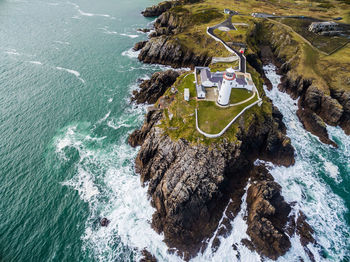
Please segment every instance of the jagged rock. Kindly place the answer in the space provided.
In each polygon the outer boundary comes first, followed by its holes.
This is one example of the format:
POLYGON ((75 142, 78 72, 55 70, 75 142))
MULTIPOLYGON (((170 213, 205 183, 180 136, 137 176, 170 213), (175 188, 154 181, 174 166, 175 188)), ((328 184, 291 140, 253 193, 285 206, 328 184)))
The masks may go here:
POLYGON ((145 33, 147 33, 151 31, 151 29, 147 28, 139 28, 137 31, 145 33))
POLYGON ((332 125, 338 125, 341 118, 343 114, 343 108, 339 102, 335 99, 328 95, 327 95, 316 87, 312 86, 306 90, 305 97, 302 102, 303 106, 310 109, 318 114, 327 124, 332 125))
POLYGON ((140 86, 140 90, 133 91, 133 96, 130 100, 135 101, 139 104, 142 103, 154 104, 175 81, 180 74, 180 72, 173 70, 166 70, 168 71, 157 72, 153 74, 150 80, 146 80, 142 82, 140 86))
POLYGON ((160 15, 174 6, 175 2, 176 1, 165 1, 151 7, 146 8, 145 10, 141 12, 143 16, 148 17, 155 17, 160 15))
POLYGON ((135 51, 139 51, 140 50, 146 45, 147 41, 140 41, 142 42, 138 42, 134 45, 133 50, 135 51))
POLYGON ((328 132, 325 124, 321 117, 320 117, 315 113, 309 109, 307 108, 301 108, 299 107, 297 114, 298 117, 301 122, 306 130, 319 137, 322 142, 328 144, 332 145, 337 148, 337 144, 329 138, 328 132))
POLYGON ((170 65, 176 68, 183 67, 193 67, 199 65, 207 65, 211 62, 211 57, 209 57, 205 54, 197 54, 181 45, 178 41, 166 36, 161 36, 159 37, 155 37, 150 39, 147 43, 142 49, 138 57, 139 60, 145 63, 152 63, 170 65))
POLYGON ((350 135, 350 91, 338 90, 336 91, 332 91, 332 97, 333 97, 338 100, 338 102, 342 105, 344 112, 343 110, 343 114, 340 120, 340 125, 344 130, 347 135, 350 135))
POLYGON ((141 252, 143 256, 144 257, 140 259, 139 262, 157 262, 157 260, 150 252, 145 249, 143 250, 141 251, 143 252, 141 252))
POLYGON ((337 100, 332 98, 328 95, 324 95, 322 98, 321 109, 320 115, 324 120, 327 124, 335 126, 338 125, 341 117, 342 117, 343 113, 343 108, 337 100))
MULTIPOLYGON (((247 171, 260 152, 276 164, 294 164, 294 150, 283 133, 278 130, 279 125, 271 115, 266 115, 263 119, 255 118, 249 123, 242 123, 238 137, 241 142, 230 143, 226 141, 213 145, 209 147, 203 144, 190 144, 182 139, 174 141, 168 137, 160 127, 154 125, 154 121, 147 121, 136 136, 144 138, 144 140, 135 162, 136 171, 140 174, 142 183, 148 182, 148 193, 152 199, 152 204, 156 209, 152 222, 155 231, 164 233, 165 241, 169 247, 178 249, 186 258, 190 258, 196 254, 203 245, 203 240, 209 238, 216 228, 227 203, 231 196, 233 205, 229 217, 233 218, 238 212, 245 185, 249 175, 247 171), (269 138, 272 142, 270 147, 269 138)), ((220 230, 220 234, 225 235, 225 232, 220 230)))
POLYGON ((110 222, 111 221, 106 218, 102 218, 100 222, 100 225, 103 227, 107 227, 109 224, 110 222))
POLYGON ((162 111, 156 110, 150 110, 147 114, 143 125, 141 129, 142 130, 136 130, 131 134, 130 135, 128 139, 128 142, 133 148, 142 144, 146 136, 151 129, 162 117, 162 111))
POLYGON ((281 189, 279 185, 275 182, 273 180, 269 174, 261 167, 256 170, 255 177, 253 175, 251 184, 247 193, 247 203, 248 215, 247 222, 248 226, 247 233, 251 238, 251 242, 257 252, 272 259, 276 259, 287 252, 291 245, 288 237, 284 230, 285 225, 287 224, 288 218, 291 208, 284 200, 280 193, 281 189))
POLYGON ((305 95, 304 102, 303 104, 310 109, 315 112, 320 110, 322 99, 323 94, 318 88, 314 86, 310 86, 307 90, 305 95))

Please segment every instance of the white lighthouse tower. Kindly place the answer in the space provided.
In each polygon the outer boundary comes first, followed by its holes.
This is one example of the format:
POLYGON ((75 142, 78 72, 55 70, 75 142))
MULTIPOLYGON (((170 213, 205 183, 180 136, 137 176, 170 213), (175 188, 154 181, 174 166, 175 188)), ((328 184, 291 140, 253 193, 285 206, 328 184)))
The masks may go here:
POLYGON ((219 90, 219 94, 217 103, 222 106, 225 106, 229 104, 231 91, 234 84, 235 83, 233 83, 236 77, 236 76, 233 69, 232 68, 228 68, 224 74, 223 77, 223 81, 219 90))

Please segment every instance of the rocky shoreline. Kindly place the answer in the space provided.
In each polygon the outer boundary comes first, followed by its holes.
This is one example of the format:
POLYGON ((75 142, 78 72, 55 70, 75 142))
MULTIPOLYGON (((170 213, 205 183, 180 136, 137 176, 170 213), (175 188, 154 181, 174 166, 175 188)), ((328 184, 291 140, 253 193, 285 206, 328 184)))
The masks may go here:
MULTIPOLYGON (((285 202, 281 194, 281 188, 273 179, 264 166, 254 166, 256 158, 269 161, 277 165, 289 166, 294 164, 294 150, 286 133, 286 129, 282 121, 283 116, 276 107, 271 106, 272 114, 261 117, 254 114, 250 124, 240 121, 236 142, 224 141, 211 145, 193 144, 183 139, 174 141, 158 125, 164 116, 164 110, 152 108, 147 114, 142 128, 133 132, 128 141, 131 146, 141 146, 135 162, 136 172, 140 174, 142 184, 148 187, 148 193, 156 210, 153 216, 152 225, 156 232, 164 234, 164 239, 170 251, 175 252, 186 260, 195 256, 208 245, 208 241, 219 227, 211 248, 215 250, 220 243, 219 237, 230 232, 230 223, 239 212, 246 186, 248 185, 247 198, 248 215, 246 220, 248 227, 247 233, 250 238, 242 241, 246 246, 262 255, 275 260, 286 253, 291 245, 289 238, 298 233, 306 251, 312 260, 312 254, 305 245, 315 242, 312 229, 307 223, 303 214, 299 214, 296 222, 290 203, 285 202), (225 219, 219 223, 225 211, 225 219)), ((156 63, 170 65, 176 68, 187 66, 192 68, 197 65, 208 65, 212 58, 191 52, 169 36, 180 30, 182 25, 176 17, 162 7, 153 12, 149 10, 144 13, 161 15, 155 22, 154 32, 147 41, 136 44, 134 50, 140 50, 139 60, 146 63, 156 63)), ((141 84, 141 89, 133 94, 132 100, 138 103, 155 103, 175 81, 179 74, 171 71, 157 73, 141 84)), ((247 60, 261 75, 268 86, 270 81, 264 75, 260 61, 264 59, 261 55, 247 60)), ((306 119, 305 126, 312 120, 307 119, 310 113, 302 111, 299 118, 306 119)), ((283 81, 286 91, 291 89, 283 81)), ((323 134, 325 143, 329 135, 323 134)), ((320 121, 316 117, 314 121, 320 121)), ((270 60, 266 57, 265 62, 270 60)))
MULTIPOLYGON (((323 89, 313 83, 313 79, 305 78, 295 73, 293 68, 293 64, 297 60, 298 46, 294 43, 296 47, 295 57, 285 57, 280 51, 286 45, 292 45, 292 41, 290 37, 287 33, 283 34, 278 37, 273 37, 276 30, 283 32, 283 28, 269 24, 267 30, 272 33, 257 41, 258 57, 252 58, 252 65, 258 72, 262 72, 262 66, 272 63, 278 68, 280 76, 282 74, 281 84, 278 86, 279 90, 288 93, 294 99, 299 98, 298 103, 299 109, 297 113, 299 119, 306 130, 319 137, 322 142, 337 147, 336 143, 330 139, 328 132, 326 128, 326 124, 333 126, 340 126, 348 136, 350 133, 350 91, 329 89, 329 94, 323 89)), ((265 25, 259 25, 256 30, 260 30, 265 25)), ((259 32, 253 32, 259 36, 259 32)))

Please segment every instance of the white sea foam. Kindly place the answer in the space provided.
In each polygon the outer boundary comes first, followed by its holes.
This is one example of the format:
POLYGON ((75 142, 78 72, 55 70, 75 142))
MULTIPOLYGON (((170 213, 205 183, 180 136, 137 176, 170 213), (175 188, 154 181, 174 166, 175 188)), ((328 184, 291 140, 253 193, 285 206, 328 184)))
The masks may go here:
POLYGON ((137 58, 140 53, 140 49, 139 51, 136 51, 132 48, 131 48, 127 50, 122 52, 122 56, 127 56, 131 58, 137 58))
POLYGON ((113 20, 116 19, 116 18, 108 14, 100 14, 85 12, 80 9, 80 6, 75 3, 71 2, 66 2, 69 4, 73 5, 76 10, 78 11, 79 15, 83 16, 92 17, 103 17, 113 19, 113 20))
POLYGON ((131 38, 135 38, 139 37, 139 35, 135 35, 122 33, 119 35, 126 36, 131 38))
MULTIPOLYGON (((344 238, 349 229, 345 223, 344 214, 347 210, 342 199, 334 193, 322 177, 324 173, 339 182, 339 171, 334 161, 349 159, 349 144, 346 145, 342 144, 338 150, 322 143, 314 136, 305 130, 296 115, 297 106, 295 102, 285 93, 280 92, 277 87, 281 77, 276 75, 274 66, 266 66, 264 69, 268 78, 270 79, 273 85, 273 89, 269 92, 265 86, 265 91, 267 95, 279 109, 284 116, 283 120, 287 127, 287 134, 291 139, 293 145, 296 150, 296 162, 294 166, 288 167, 280 167, 267 163, 271 173, 275 179, 282 187, 282 193, 287 202, 296 202, 294 209, 303 211, 306 215, 309 223, 315 230, 315 236, 316 240, 329 254, 328 260, 339 261, 346 253, 347 244, 344 238), (334 159, 334 154, 339 155, 334 159)), ((297 237, 292 240, 292 249, 279 261, 289 261, 298 254, 303 254, 297 237)), ((343 134, 340 128, 332 128, 332 134, 340 140, 345 141, 349 140, 347 136, 343 134)), ((326 260, 319 257, 317 248, 309 247, 313 254, 321 260, 326 260)), ((303 258, 307 257, 304 253, 303 258)))
POLYGON ((80 80, 81 82, 85 84, 85 80, 80 77, 80 73, 79 72, 74 70, 61 67, 57 67, 55 68, 61 71, 65 71, 76 76, 76 78, 80 80))
POLYGON ((37 65, 42 65, 42 62, 38 61, 28 61, 28 63, 29 63, 37 65))
POLYGON ((79 167, 77 173, 78 171, 79 176, 76 176, 72 179, 62 183, 62 185, 66 186, 70 186, 77 190, 80 196, 83 201, 87 202, 91 201, 92 198, 97 196, 99 193, 99 191, 95 184, 93 180, 93 176, 87 171, 83 168, 79 167))
POLYGON ((108 30, 108 26, 105 27, 101 28, 98 28, 103 31, 105 34, 113 35, 117 35, 119 33, 115 31, 110 31, 108 30))
MULTIPOLYGON (((232 230, 228 237, 219 237, 220 241, 220 245, 214 253, 211 247, 212 243, 215 235, 219 228, 217 229, 212 238, 209 242, 207 249, 202 253, 190 261, 194 262, 211 261, 215 262, 228 261, 260 261, 260 256, 255 252, 250 251, 246 246, 241 243, 241 240, 245 238, 249 240, 251 238, 246 234, 247 227, 248 227, 244 218, 247 214, 247 205, 246 201, 247 195, 247 190, 249 186, 249 182, 245 189, 245 193, 242 198, 241 208, 239 212, 233 221, 231 221, 232 230), (237 250, 233 249, 233 245, 237 246, 237 250)), ((224 215, 222 219, 225 217, 224 215)))
POLYGON ((71 44, 67 41, 60 41, 58 40, 53 42, 56 43, 65 45, 69 45, 71 44))
POLYGON ((6 54, 11 55, 19 56, 21 54, 19 53, 15 50, 11 50, 9 51, 5 51, 6 54))
MULTIPOLYGON (((83 250, 87 250, 98 261, 115 261, 119 259, 123 261, 132 261, 129 254, 134 253, 133 257, 138 261, 141 257, 141 252, 145 247, 161 261, 182 261, 177 256, 168 254, 167 247, 163 241, 163 236, 158 234, 151 228, 150 223, 154 211, 147 196, 147 188, 141 186, 138 175, 135 175, 132 163, 138 151, 125 143, 127 132, 118 141, 114 141, 108 145, 90 148, 89 143, 97 138, 85 134, 89 128, 79 129, 76 125, 72 125, 57 138, 55 144, 58 155, 64 161, 64 148, 73 148, 79 152, 79 158, 75 165, 76 171, 72 178, 62 183, 62 185, 71 187, 79 193, 81 199, 89 204, 89 218, 86 223, 85 233, 82 237, 83 243, 83 250), (111 221, 108 227, 96 227, 94 221, 100 217, 107 217, 111 221)), ((127 110, 122 115, 118 115, 117 122, 135 126, 141 123, 144 111, 132 110, 127 110)), ((113 118, 109 112, 101 119, 113 118)), ((102 126, 107 124, 100 121, 102 126)))

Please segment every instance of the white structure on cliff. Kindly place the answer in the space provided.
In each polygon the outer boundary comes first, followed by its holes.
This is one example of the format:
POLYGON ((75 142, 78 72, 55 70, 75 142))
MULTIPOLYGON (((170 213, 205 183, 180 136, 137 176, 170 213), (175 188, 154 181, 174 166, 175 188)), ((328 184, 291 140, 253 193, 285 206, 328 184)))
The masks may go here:
POLYGON ((220 105, 225 106, 229 104, 230 100, 231 91, 234 86, 236 86, 234 82, 234 81, 236 78, 235 72, 232 68, 228 68, 224 74, 223 75, 223 80, 221 86, 219 86, 219 93, 217 103, 220 105))
POLYGON ((194 72, 195 76, 196 87, 197 95, 197 99, 202 99, 212 101, 216 101, 220 105, 225 106, 229 105, 230 101, 230 97, 232 89, 245 89, 252 92, 256 92, 255 86, 252 80, 251 74, 241 72, 232 68, 228 68, 225 72, 219 72, 212 73, 208 67, 196 67, 194 72))

